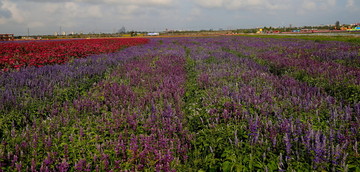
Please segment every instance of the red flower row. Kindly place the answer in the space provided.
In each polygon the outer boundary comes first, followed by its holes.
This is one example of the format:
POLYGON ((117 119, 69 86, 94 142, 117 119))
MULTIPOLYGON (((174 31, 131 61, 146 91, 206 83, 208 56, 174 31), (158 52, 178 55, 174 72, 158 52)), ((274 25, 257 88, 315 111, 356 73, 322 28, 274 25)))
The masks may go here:
POLYGON ((97 54, 114 52, 119 50, 125 47, 148 43, 148 39, 140 38, 128 38, 124 39, 114 38, 112 39, 90 39, 72 40, 50 41, 41 41, 5 43, 0 43, 0 70, 7 71, 13 68, 17 69, 22 68, 28 66, 35 66, 39 67, 50 64, 61 64, 66 62, 74 58, 82 58, 92 54, 97 54))

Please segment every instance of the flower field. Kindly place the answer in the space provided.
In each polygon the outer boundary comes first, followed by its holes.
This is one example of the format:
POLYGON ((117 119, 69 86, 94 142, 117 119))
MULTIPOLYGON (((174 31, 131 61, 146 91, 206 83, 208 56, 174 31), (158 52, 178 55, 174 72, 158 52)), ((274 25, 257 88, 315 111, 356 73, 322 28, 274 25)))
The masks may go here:
POLYGON ((0 43, 0 70, 5 71, 13 68, 17 69, 22 68, 28 66, 35 66, 39 67, 50 64, 61 64, 66 62, 74 58, 81 58, 92 54, 107 53, 117 51, 122 48, 139 44, 147 43, 147 39, 136 38, 138 39, 108 39, 70 40, 48 41, 33 41, 14 43, 0 43))
MULTIPOLYGON (((100 51, 96 47, 91 51, 96 53, 85 53, 67 63, 45 63, 41 68, 25 65, 21 70, 11 70, 0 74, 0 171, 293 171, 360 171, 360 45, 334 41, 315 42, 310 40, 262 38, 229 36, 228 37, 174 38, 151 38, 148 43, 129 47, 115 52, 115 49, 100 51)), ((113 47, 108 41, 109 46, 100 42, 97 46, 113 47)), ((76 49, 81 50, 87 48, 84 44, 76 49)), ((63 52, 54 48, 51 52, 63 52)), ((49 52, 49 59, 53 58, 49 52)))

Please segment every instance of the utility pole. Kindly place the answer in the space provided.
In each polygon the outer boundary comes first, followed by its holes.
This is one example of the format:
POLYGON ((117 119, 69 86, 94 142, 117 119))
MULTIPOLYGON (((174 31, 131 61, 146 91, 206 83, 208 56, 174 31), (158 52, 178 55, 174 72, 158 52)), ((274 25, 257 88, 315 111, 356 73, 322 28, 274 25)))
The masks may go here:
POLYGON ((28 38, 30 34, 29 28, 29 26, 27 30, 28 32, 28 38))

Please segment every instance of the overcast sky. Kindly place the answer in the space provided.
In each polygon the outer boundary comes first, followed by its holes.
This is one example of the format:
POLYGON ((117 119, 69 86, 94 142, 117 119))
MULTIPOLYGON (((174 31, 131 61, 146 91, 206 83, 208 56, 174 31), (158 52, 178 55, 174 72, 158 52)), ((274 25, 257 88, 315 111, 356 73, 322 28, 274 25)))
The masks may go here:
POLYGON ((360 0, 0 0, 0 33, 13 33, 17 35, 27 35, 29 27, 30 35, 39 34, 53 34, 60 31, 73 32, 83 32, 108 33, 116 31, 124 26, 128 32, 130 30, 145 31, 162 31, 166 29, 180 30, 225 29, 248 28, 270 26, 274 27, 283 26, 296 26, 330 24, 335 24, 336 21, 340 21, 340 24, 348 24, 360 22, 360 0))

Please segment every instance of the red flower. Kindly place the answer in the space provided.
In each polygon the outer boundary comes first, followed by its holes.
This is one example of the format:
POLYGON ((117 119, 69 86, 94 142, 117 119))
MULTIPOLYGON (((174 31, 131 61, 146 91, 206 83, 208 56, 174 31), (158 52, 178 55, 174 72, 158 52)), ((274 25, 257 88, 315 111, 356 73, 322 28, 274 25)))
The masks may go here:
POLYGON ((146 43, 150 40, 142 38, 133 38, 129 39, 97 39, 75 40, 53 41, 42 41, 19 43, 10 43, 4 44, 0 46, 0 67, 3 71, 8 70, 6 66, 14 68, 20 68, 26 66, 35 66, 40 67, 46 64, 63 63, 67 62, 71 58, 82 58, 92 54, 106 53, 118 51, 119 49, 124 47, 137 45, 146 43))

